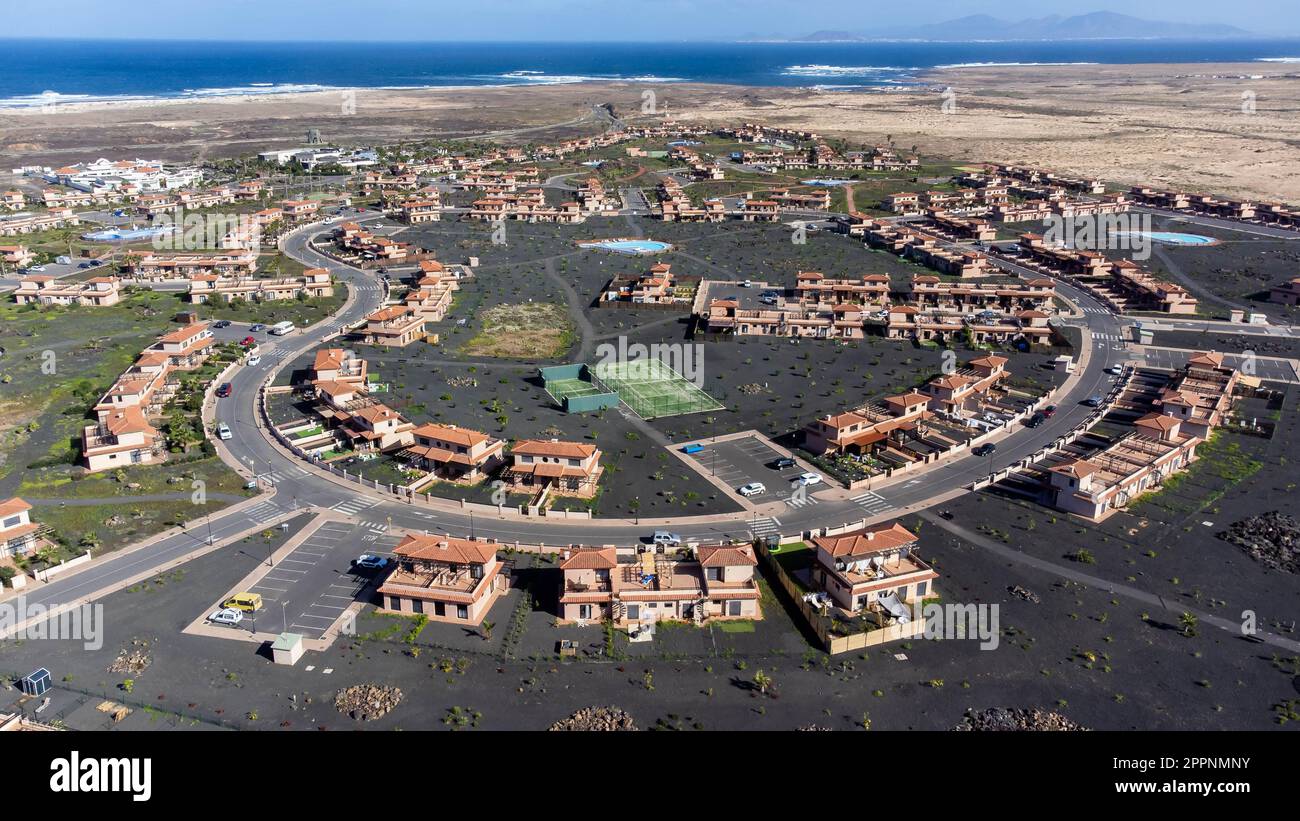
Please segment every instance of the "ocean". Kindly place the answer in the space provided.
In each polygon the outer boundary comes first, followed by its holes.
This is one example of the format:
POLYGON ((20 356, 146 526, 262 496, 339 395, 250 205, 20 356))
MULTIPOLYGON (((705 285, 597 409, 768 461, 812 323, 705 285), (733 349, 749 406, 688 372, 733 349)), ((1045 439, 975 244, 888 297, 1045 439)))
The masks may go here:
POLYGON ((29 107, 53 103, 164 98, 192 98, 354 88, 413 88, 459 86, 521 86, 620 80, 641 83, 695 82, 836 89, 913 85, 926 69, 966 65, 1101 64, 1187 62, 1300 62, 1300 40, 1229 40, 1221 41, 1101 40, 996 42, 748 43, 414 43, 23 40, 0 39, 6 69, 0 73, 0 107, 29 107))

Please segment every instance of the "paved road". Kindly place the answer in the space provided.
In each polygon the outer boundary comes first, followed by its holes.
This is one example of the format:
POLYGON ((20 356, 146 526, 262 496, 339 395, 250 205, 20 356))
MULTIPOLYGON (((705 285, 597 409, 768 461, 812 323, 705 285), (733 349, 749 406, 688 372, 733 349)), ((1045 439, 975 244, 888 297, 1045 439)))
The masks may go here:
MULTIPOLYGON (((223 443, 230 455, 276 488, 276 495, 247 510, 212 516, 212 537, 218 540, 307 505, 339 510, 364 521, 428 532, 490 537, 505 542, 560 544, 633 544, 648 536, 653 527, 627 518, 571 523, 562 519, 522 519, 438 509, 374 497, 310 471, 275 448, 254 423, 257 389, 273 367, 317 346, 321 339, 343 324, 358 320, 378 305, 381 292, 374 288, 374 275, 339 263, 310 249, 309 237, 331 230, 319 225, 297 231, 283 239, 284 251, 310 267, 324 267, 355 288, 356 299, 336 317, 314 329, 263 343, 261 365, 240 369, 232 378, 232 396, 218 403, 217 419, 231 426, 233 437, 223 443)), ((671 527, 687 541, 709 541, 796 532, 881 515, 911 505, 921 505, 1029 455, 1074 426, 1090 411, 1078 403, 1096 393, 1103 393, 1109 379, 1103 368, 1129 358, 1120 345, 1089 341, 1095 345, 1089 367, 1071 392, 1055 399, 1060 411, 1036 430, 1020 430, 1000 442, 996 456, 990 459, 962 458, 936 466, 919 478, 850 499, 827 499, 767 517, 750 512, 708 517, 671 527)), ((67 578, 54 581, 29 598, 49 606, 74 601, 104 587, 181 556, 206 542, 206 526, 201 533, 181 534, 126 555, 105 560, 67 578)), ((1089 334, 1120 338, 1123 323, 1088 295, 1060 282, 1060 292, 1084 309, 1083 319, 1077 321, 1089 334)))

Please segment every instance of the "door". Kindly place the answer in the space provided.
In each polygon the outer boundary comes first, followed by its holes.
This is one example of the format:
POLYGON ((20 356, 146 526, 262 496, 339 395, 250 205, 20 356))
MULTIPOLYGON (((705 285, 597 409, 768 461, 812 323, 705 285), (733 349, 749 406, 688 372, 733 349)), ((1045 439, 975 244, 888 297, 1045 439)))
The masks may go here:
POLYGON ((740 616, 742 613, 742 601, 738 600, 731 600, 727 602, 728 615, 733 616, 740 616))

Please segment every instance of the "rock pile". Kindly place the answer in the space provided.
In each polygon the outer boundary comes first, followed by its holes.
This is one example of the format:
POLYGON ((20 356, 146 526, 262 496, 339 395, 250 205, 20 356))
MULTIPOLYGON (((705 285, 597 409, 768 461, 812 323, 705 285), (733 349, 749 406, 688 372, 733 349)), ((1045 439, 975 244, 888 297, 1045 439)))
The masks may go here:
POLYGON ((1012 595, 1027 601, 1037 604, 1041 601, 1038 595, 1029 590, 1018 585, 1007 588, 1012 595))
POLYGON ((151 664, 151 657, 148 651, 148 642, 137 639, 132 641, 132 646, 122 650, 108 669, 109 672, 123 674, 139 674, 151 664))
POLYGON ((994 707, 981 711, 967 713, 962 723, 952 729, 959 731, 1081 731, 1087 729, 1058 713, 1032 708, 1027 709, 1001 708, 994 707))
POLYGON ((391 711, 401 702, 403 695, 399 688, 370 684, 354 685, 336 693, 335 706, 338 711, 349 715, 354 719, 365 721, 379 718, 391 711))
POLYGON ((635 731, 637 728, 631 715, 615 707, 594 706, 578 710, 568 718, 555 723, 548 729, 551 731, 635 731))
POLYGON ((1294 517, 1276 510, 1235 522, 1217 536, 1240 548, 1255 560, 1271 568, 1294 574, 1300 573, 1300 525, 1294 517))

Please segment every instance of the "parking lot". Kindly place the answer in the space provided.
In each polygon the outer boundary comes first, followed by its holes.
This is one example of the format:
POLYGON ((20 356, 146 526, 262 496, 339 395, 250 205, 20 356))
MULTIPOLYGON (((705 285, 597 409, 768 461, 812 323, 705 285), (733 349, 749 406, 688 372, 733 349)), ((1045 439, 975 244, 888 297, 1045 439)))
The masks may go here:
MULTIPOLYGON (((1266 381, 1295 382, 1299 381, 1294 360, 1289 360, 1256 356, 1254 360, 1254 375, 1266 381)), ((1182 367, 1194 352, 1169 348, 1156 348, 1148 346, 1145 350, 1145 359, 1147 366, 1170 370, 1182 367)), ((1224 364, 1236 368, 1241 368, 1245 358, 1241 354, 1224 353, 1224 364)))
POLYGON ((249 615, 240 626, 254 632, 277 632, 284 630, 298 633, 309 639, 319 639, 374 580, 375 572, 353 571, 350 562, 362 553, 389 556, 398 539, 381 530, 380 526, 328 520, 307 536, 305 540, 271 567, 245 590, 262 595, 264 607, 259 613, 249 615))
POLYGON ((703 450, 689 455, 702 474, 715 476, 728 485, 733 495, 739 496, 738 487, 755 482, 762 483, 766 489, 761 493, 748 497, 749 501, 760 504, 790 497, 790 483, 808 469, 800 465, 780 470, 768 467, 768 463, 785 455, 756 435, 714 442, 702 441, 703 450))

